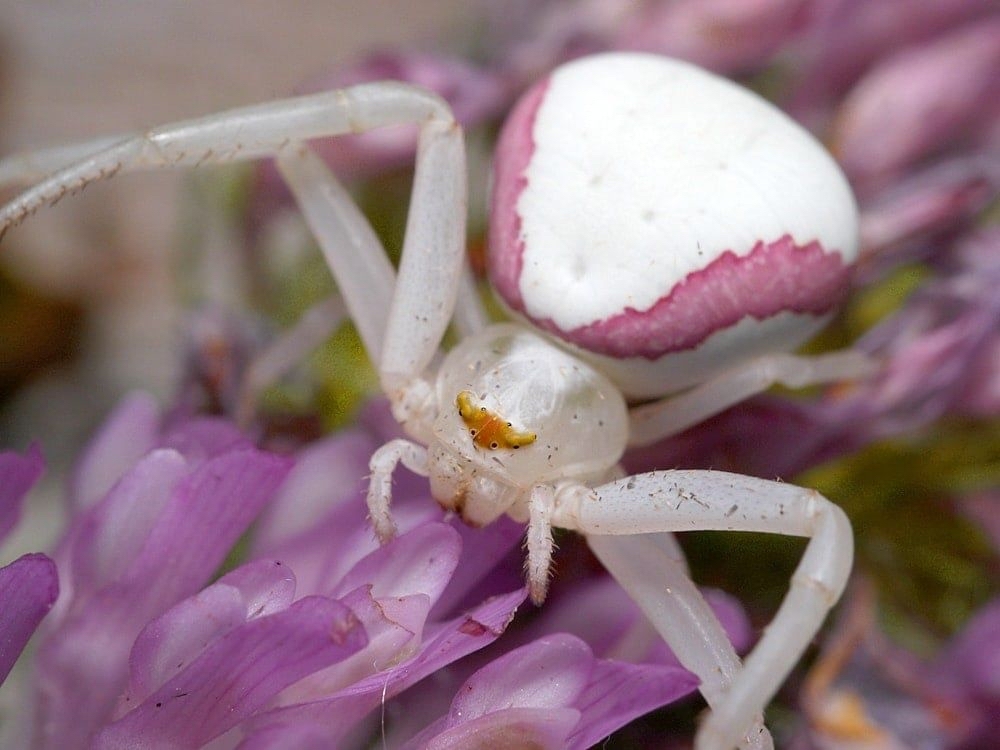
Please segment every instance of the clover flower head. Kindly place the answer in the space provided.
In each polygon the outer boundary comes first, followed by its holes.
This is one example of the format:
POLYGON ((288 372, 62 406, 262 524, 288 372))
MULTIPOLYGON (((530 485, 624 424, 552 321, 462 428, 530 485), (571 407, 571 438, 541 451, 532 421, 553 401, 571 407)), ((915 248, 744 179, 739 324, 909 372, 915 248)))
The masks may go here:
MULTIPOLYGON (((399 537, 380 547, 368 527, 361 495, 364 469, 377 437, 358 428, 307 445, 291 457, 254 448, 238 430, 217 417, 164 420, 150 397, 135 394, 121 403, 86 449, 73 475, 69 525, 52 558, 30 554, 0 570, 4 673, 51 606, 21 688, 30 710, 6 720, 6 736, 26 747, 200 747, 206 745, 248 748, 350 746, 377 731, 373 716, 414 699, 408 690, 427 677, 469 685, 455 693, 421 699, 421 710, 387 730, 411 747, 444 747, 482 726, 510 747, 521 738, 585 747, 638 715, 693 691, 697 682, 663 649, 638 654, 639 664, 598 657, 578 635, 553 634, 542 618, 519 649, 490 660, 465 660, 504 634, 526 594, 520 579, 494 571, 517 548, 523 530, 511 521, 476 530, 443 519, 415 476, 399 482, 399 537), (239 541, 245 562, 231 568, 226 559, 239 541), (524 708, 512 711, 503 691, 523 696, 524 708), (61 580, 57 603, 56 562, 61 580)), ((34 448, 25 455, 3 453, 5 525, 42 469, 41 454, 34 448)), ((579 581, 580 594, 607 602, 611 630, 649 628, 621 594, 602 594, 607 583, 579 581)), ((724 620, 746 640, 746 626, 738 610, 719 603, 724 620)), ((609 647, 592 624, 577 623, 580 634, 609 647)))

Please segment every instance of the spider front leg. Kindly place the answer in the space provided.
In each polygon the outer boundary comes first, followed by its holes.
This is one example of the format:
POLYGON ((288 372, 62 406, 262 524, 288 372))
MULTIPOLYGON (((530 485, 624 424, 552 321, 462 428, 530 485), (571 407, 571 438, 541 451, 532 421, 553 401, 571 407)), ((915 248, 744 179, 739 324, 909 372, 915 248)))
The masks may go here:
MULTIPOLYGON (((401 383, 405 391, 393 401, 407 401, 406 387, 412 388, 435 353, 458 301, 457 321, 464 332, 474 331, 485 324, 485 313, 470 289, 473 283, 464 254, 466 202, 465 165, 462 132, 451 118, 436 118, 424 124, 418 148, 412 200, 403 249, 399 284, 380 241, 350 196, 320 158, 305 145, 282 151, 276 162, 320 246, 372 362, 379 368, 382 381, 391 399, 401 383)), ((336 321, 328 316, 331 331, 336 321)))
MULTIPOLYGON (((385 259, 368 225, 322 162, 304 147, 279 158, 279 168, 293 190, 307 220, 321 244, 350 309, 352 295, 359 310, 363 308, 370 335, 364 339, 396 418, 410 435, 426 444, 432 438, 431 425, 437 406, 427 371, 455 310, 460 290, 469 283, 463 276, 465 265, 466 177, 464 148, 461 130, 452 120, 424 124, 419 142, 413 188, 399 272, 391 288, 391 303, 385 299, 386 289, 371 286, 365 264, 374 256, 385 259), (354 258, 343 258, 344 244, 364 251, 354 258)), ((427 451, 422 445, 406 440, 393 440, 375 452, 370 463, 371 476, 367 497, 370 518, 377 537, 384 544, 397 533, 391 510, 391 476, 400 462, 418 474, 427 475, 427 451)), ((462 320, 473 327, 484 317, 466 290, 462 320)))
POLYGON ((367 131, 383 126, 408 123, 453 122, 449 107, 439 97, 416 87, 390 82, 382 82, 246 107, 167 125, 117 140, 103 139, 47 151, 34 160, 30 155, 14 156, 0 162, 0 175, 5 182, 21 182, 38 168, 56 168, 56 171, 0 209, 0 235, 39 209, 91 184, 124 172, 155 168, 188 167, 259 159, 274 156, 295 144, 315 138, 367 131))
MULTIPOLYGON (((525 545, 527 549, 525 572, 531 599, 536 606, 540 606, 546 598, 552 569, 552 558, 555 547, 552 532, 551 514, 556 502, 557 488, 547 484, 533 486, 528 500, 529 520, 525 545)), ((574 484, 558 488, 560 492, 571 491, 579 485, 574 484)))
POLYGON ((99 153, 127 139, 129 135, 121 135, 101 137, 93 140, 49 148, 31 152, 18 153, 0 159, 0 187, 29 185, 40 181, 69 166, 99 153))
POLYGON ((382 386, 391 401, 395 416, 414 438, 427 442, 434 405, 426 373, 455 310, 460 290, 464 290, 462 320, 465 327, 482 325, 483 315, 467 290, 465 255, 465 230, 467 203, 465 156, 461 129, 453 120, 441 118, 424 122, 419 141, 411 202, 398 275, 390 285, 381 280, 382 272, 371 273, 385 260, 384 252, 364 218, 318 157, 304 147, 286 151, 278 159, 280 171, 293 190, 307 220, 320 243, 379 373, 382 386), (344 246, 359 252, 345 257, 344 246))
POLYGON ((374 453, 369 464, 371 470, 367 499, 370 520, 378 540, 384 544, 391 540, 396 534, 397 528, 390 510, 392 487, 392 475, 400 463, 415 473, 424 476, 428 476, 427 449, 406 439, 395 439, 385 444, 374 453))
MULTIPOLYGON (((0 181, 17 182, 37 177, 38 170, 56 170, 0 210, 0 235, 41 208, 98 181, 125 172, 151 168, 176 168, 276 157, 326 256, 345 301, 398 412, 414 412, 412 390, 432 358, 453 312, 460 289, 464 290, 461 320, 465 328, 480 326, 484 318, 467 292, 468 280, 463 278, 466 178, 463 136, 447 104, 434 94, 406 84, 383 82, 241 108, 169 125, 119 139, 104 139, 31 155, 12 157, 0 162, 0 181), (380 242, 343 188, 305 144, 314 138, 361 132, 406 122, 420 126, 416 171, 398 287, 380 242)), ((280 371, 282 363, 275 362, 264 368, 280 371)), ((331 327, 337 316, 326 316, 331 327)))
MULTIPOLYGON (((282 155, 277 163, 320 243, 361 333, 397 419, 409 434, 425 444, 432 438, 431 425, 438 406, 426 371, 438 348, 464 285, 466 198, 464 149, 460 127, 451 121, 426 123, 420 137, 412 197, 399 273, 389 285, 379 285, 376 270, 386 257, 367 222, 320 159, 304 146, 282 155), (345 245, 359 252, 346 258, 343 251, 345 245)), ((421 444, 395 439, 378 450, 370 460, 371 477, 367 498, 371 520, 377 537, 383 544, 395 535, 396 527, 390 511, 392 474, 400 462, 418 474, 427 475, 427 451, 421 444)), ((476 326, 483 315, 466 290, 462 319, 465 326, 476 326)))
MULTIPOLYGON (((791 587, 773 620, 700 729, 695 744, 702 750, 727 750, 739 744, 800 657, 845 587, 853 559, 853 540, 849 522, 841 509, 814 491, 741 475, 707 471, 663 471, 638 475, 615 481, 586 492, 561 493, 551 513, 551 525, 591 535, 622 535, 691 530, 733 530, 777 533, 811 538, 792 578, 791 587)), ((657 616, 656 608, 645 597, 638 602, 669 644, 673 637, 668 620, 657 616)), ((655 570, 639 573, 640 577, 656 575, 655 570)), ((628 590, 632 582, 622 582, 628 590)))

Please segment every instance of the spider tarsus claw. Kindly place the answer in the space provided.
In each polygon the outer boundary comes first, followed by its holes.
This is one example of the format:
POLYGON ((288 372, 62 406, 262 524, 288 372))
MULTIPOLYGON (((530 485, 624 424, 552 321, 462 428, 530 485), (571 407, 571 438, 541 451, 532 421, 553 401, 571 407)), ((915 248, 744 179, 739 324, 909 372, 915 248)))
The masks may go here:
POLYGON ((395 525, 392 521, 377 521, 372 518, 372 525, 376 538, 380 545, 384 546, 393 540, 397 534, 397 529, 395 525))
POLYGON ((544 602, 547 596, 548 582, 546 581, 541 583, 529 582, 528 586, 529 590, 529 594, 532 602, 535 606, 541 606, 544 602))

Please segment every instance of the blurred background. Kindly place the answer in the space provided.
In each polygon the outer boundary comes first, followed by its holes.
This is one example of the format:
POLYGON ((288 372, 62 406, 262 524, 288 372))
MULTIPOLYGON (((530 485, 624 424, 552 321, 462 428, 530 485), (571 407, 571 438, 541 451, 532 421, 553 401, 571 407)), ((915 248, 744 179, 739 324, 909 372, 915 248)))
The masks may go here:
MULTIPOLYGON (((264 2, 117 2, 88 3, 43 1, 0 3, 0 152, 7 154, 133 130, 292 94, 303 82, 373 49, 467 44, 475 25, 476 4, 448 0, 345 2, 299 2, 287 8, 264 2)), ((127 389, 141 387, 165 398, 178 382, 178 295, 170 274, 178 243, 180 187, 191 175, 161 171, 100 185, 46 212, 45 221, 30 222, 8 238, 0 255, 0 281, 3 285, 0 367, 0 431, 4 444, 21 446, 44 435, 48 451, 58 460, 62 440, 69 451, 86 429, 127 389)))

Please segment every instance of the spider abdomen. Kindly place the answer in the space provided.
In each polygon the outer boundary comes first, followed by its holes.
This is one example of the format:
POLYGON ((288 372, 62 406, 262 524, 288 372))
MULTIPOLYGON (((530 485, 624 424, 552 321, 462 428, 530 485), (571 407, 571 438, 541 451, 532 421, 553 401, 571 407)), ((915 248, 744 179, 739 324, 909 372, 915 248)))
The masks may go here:
POLYGON ((686 387, 752 353, 792 350, 815 333, 843 297, 857 250, 857 211, 848 186, 837 165, 813 137, 773 106, 749 91, 688 64, 652 55, 618 53, 590 57, 563 66, 527 93, 506 123, 497 150, 490 237, 490 274, 496 290, 511 310, 587 355, 631 397, 655 397, 686 387))

